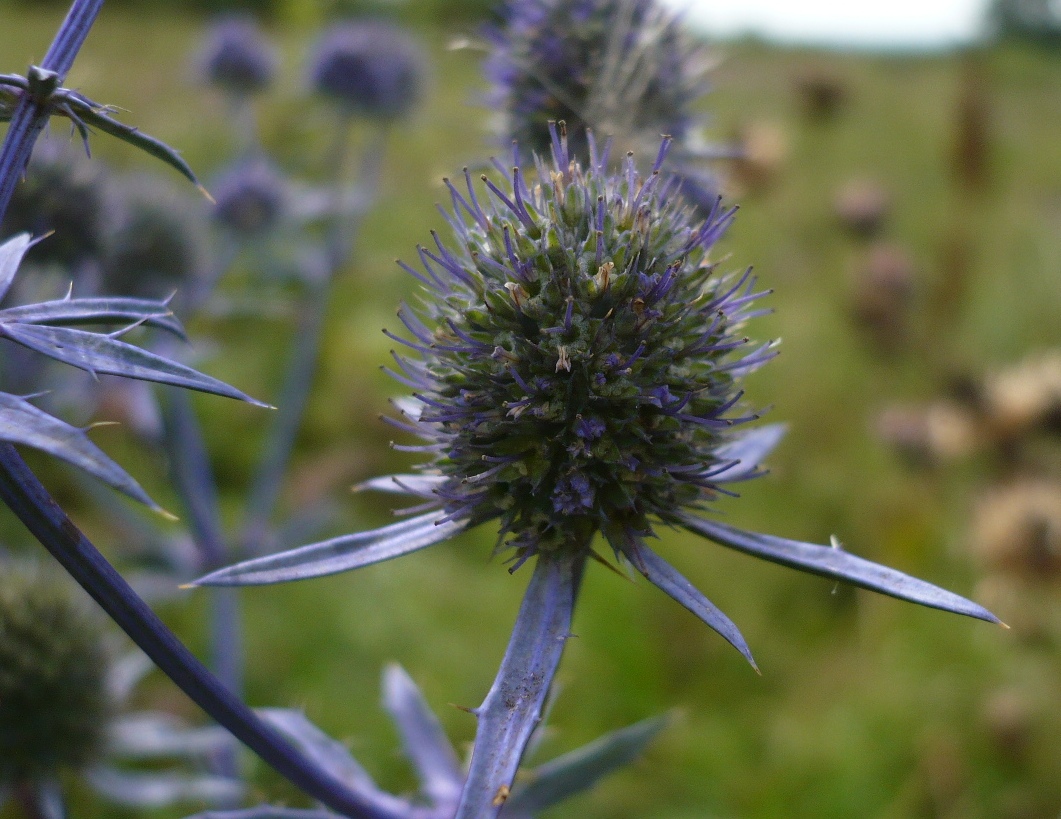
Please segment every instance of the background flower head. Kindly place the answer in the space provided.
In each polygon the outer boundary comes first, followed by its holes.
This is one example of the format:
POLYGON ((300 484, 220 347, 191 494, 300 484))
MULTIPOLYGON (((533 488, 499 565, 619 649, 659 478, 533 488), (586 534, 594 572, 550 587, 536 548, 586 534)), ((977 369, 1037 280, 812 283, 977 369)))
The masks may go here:
POLYGON ((311 58, 310 83, 314 90, 340 107, 344 112, 387 121, 399 118, 411 112, 423 94, 426 71, 426 63, 422 46, 400 27, 378 21, 349 21, 332 26, 320 36, 311 58))
POLYGON ((253 18, 246 16, 232 16, 217 21, 208 33, 197 59, 198 68, 205 81, 235 96, 246 96, 263 91, 270 85, 275 76, 278 62, 276 53, 253 18))
POLYGON ((686 34, 675 15, 651 0, 513 0, 506 5, 504 24, 491 32, 494 48, 484 67, 493 88, 488 102, 502 112, 504 138, 515 139, 527 153, 548 154, 550 144, 548 121, 566 121, 572 154, 588 162, 587 127, 601 136, 614 137, 621 149, 651 150, 661 134, 669 134, 683 147, 696 121, 692 105, 706 90, 704 76, 708 64, 703 48, 686 34))

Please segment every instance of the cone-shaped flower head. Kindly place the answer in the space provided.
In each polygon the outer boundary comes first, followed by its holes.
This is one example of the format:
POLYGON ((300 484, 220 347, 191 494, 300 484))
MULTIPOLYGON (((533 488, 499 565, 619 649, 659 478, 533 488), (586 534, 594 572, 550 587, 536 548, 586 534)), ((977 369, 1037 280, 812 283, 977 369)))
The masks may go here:
POLYGON ((99 170, 71 147, 53 139, 43 139, 38 142, 24 177, 15 189, 11 204, 0 226, 0 236, 7 237, 22 231, 38 237, 54 231, 54 235, 34 246, 27 255, 27 262, 34 264, 54 264, 64 267, 68 274, 80 261, 100 255, 104 231, 104 190, 99 170))
POLYGON ((566 143, 553 129, 553 163, 539 163, 537 182, 529 186, 519 170, 512 171, 508 193, 489 183, 491 198, 482 203, 469 183, 466 194, 452 187, 458 247, 421 251, 431 294, 420 317, 405 308, 399 312, 425 361, 401 361, 407 380, 417 388, 418 408, 409 409, 409 427, 427 439, 443 482, 437 490, 449 517, 474 522, 498 518, 521 560, 540 550, 583 549, 598 530, 617 546, 625 531, 649 533, 652 519, 671 520, 682 507, 699 507, 716 493, 710 477, 726 462, 717 453, 741 420, 739 376, 772 356, 769 347, 754 347, 739 333, 754 297, 750 276, 719 276, 707 254, 732 217, 717 210, 707 222, 699 222, 674 193, 676 181, 659 173, 669 142, 665 141, 649 178, 641 178, 628 156, 625 173, 608 173, 604 156, 595 155, 587 167, 570 157, 566 143))
POLYGON ((426 66, 422 47, 401 28, 378 21, 362 21, 337 24, 325 31, 317 43, 311 60, 310 81, 314 90, 336 104, 347 114, 354 114, 382 120, 392 120, 410 113, 422 96, 425 82, 426 66))
POLYGON ((675 16, 652 0, 509 0, 504 24, 491 34, 495 48, 484 68, 493 86, 490 102, 506 118, 501 130, 507 139, 514 139, 529 153, 549 153, 548 121, 566 121, 573 155, 588 163, 586 129, 615 138, 623 149, 650 150, 661 134, 671 134, 681 148, 694 122, 691 104, 705 92, 704 75, 707 65, 701 47, 686 36, 675 16))
POLYGON ((217 181, 213 191, 216 203, 213 213, 214 221, 237 235, 249 238, 258 236, 275 228, 284 215, 287 196, 285 180, 278 170, 270 163, 262 159, 255 159, 239 164, 228 171, 217 181))
POLYGON ((64 575, 7 561, 0 565, 0 785, 55 774, 59 769, 84 767, 102 752, 111 710, 106 682, 108 659, 99 625, 85 605, 73 596, 73 588, 64 575))
POLYGON ((239 16, 220 19, 209 31, 197 61, 200 72, 205 81, 235 96, 246 96, 265 90, 273 80, 277 66, 277 55, 253 18, 239 16))

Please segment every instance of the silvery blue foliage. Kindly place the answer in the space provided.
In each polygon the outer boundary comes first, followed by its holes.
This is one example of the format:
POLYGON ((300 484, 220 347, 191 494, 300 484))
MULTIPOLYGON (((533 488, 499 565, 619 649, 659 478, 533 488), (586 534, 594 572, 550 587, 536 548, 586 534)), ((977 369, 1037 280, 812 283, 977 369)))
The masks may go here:
MULTIPOLYGON (((393 796, 381 790, 343 744, 329 737, 299 710, 274 708, 259 710, 265 718, 319 764, 390 811, 410 819, 449 819, 457 809, 466 776, 457 754, 415 683, 400 666, 391 665, 383 673, 383 703, 398 728, 405 756, 414 767, 420 785, 416 793, 408 796, 393 796)), ((589 744, 539 766, 526 770, 521 782, 510 793, 501 815, 507 819, 533 819, 534 815, 594 786, 603 778, 636 759, 667 724, 668 717, 656 717, 607 734, 589 744)), ((321 809, 291 809, 266 805, 231 811, 207 811, 188 819, 335 819, 337 814, 321 809)))
POLYGON ((423 95, 426 78, 426 63, 422 46, 401 28, 378 21, 349 21, 332 26, 323 33, 314 48, 310 68, 310 84, 315 91, 334 103, 344 112, 387 121, 393 120, 409 114, 423 95))
POLYGON ((678 181, 662 172, 669 141, 665 139, 650 175, 642 178, 631 159, 617 172, 589 138, 590 162, 586 166, 570 154, 564 136, 553 129, 552 162, 538 161, 532 180, 497 163, 505 188, 484 175, 486 197, 480 196, 467 173, 464 189, 449 184, 454 247, 433 236, 434 248, 418 248, 422 270, 404 266, 422 284, 420 311, 403 306, 398 315, 411 338, 392 335, 409 353, 396 356, 395 378, 414 391, 394 425, 424 440, 422 445, 405 447, 429 458, 421 473, 371 480, 366 486, 420 497, 423 504, 402 522, 237 564, 200 579, 202 585, 244 585, 283 582, 355 569, 432 546, 482 522, 499 526, 498 550, 510 552, 513 571, 531 558, 537 561, 500 672, 478 713, 479 729, 458 818, 494 816, 512 781, 559 663, 586 562, 598 557, 593 542, 600 533, 618 561, 629 565, 713 628, 752 662, 750 650, 734 623, 646 544, 658 526, 683 528, 730 548, 918 603, 996 622, 994 615, 962 597, 836 549, 750 533, 711 520, 712 504, 729 484, 758 476, 758 466, 782 437, 781 426, 743 427, 758 416, 744 407, 741 378, 773 357, 773 344, 754 344, 742 333, 759 297, 750 274, 722 275, 711 260, 711 249, 734 215, 718 207, 702 222, 675 192, 678 181))
POLYGON ((200 74, 205 81, 234 96, 245 96, 263 91, 269 87, 275 77, 278 60, 275 51, 253 18, 240 16, 224 18, 216 22, 209 31, 196 61, 200 74))
MULTIPOLYGON (((140 325, 154 326, 183 338, 183 329, 164 302, 127 298, 66 298, 46 302, 8 307, 0 311, 0 338, 16 343, 32 351, 97 375, 107 374, 174 385, 257 403, 236 389, 191 368, 129 344, 119 336, 140 325), (120 330, 109 333, 79 329, 79 325, 118 325, 120 330)), ((85 433, 35 408, 27 398, 0 393, 0 440, 32 446, 71 463, 142 502, 154 505, 135 481, 88 440, 85 433)), ((19 234, 0 244, 0 300, 9 289, 25 254, 35 242, 26 234, 19 234)))

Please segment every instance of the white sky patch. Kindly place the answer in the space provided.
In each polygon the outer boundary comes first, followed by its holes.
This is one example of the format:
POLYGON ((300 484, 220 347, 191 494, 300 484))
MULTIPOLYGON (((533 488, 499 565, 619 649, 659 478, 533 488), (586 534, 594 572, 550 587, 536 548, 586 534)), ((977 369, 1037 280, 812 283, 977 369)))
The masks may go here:
POLYGON ((751 34, 782 42, 877 48, 934 48, 969 42, 982 34, 988 0, 886 0, 882 1, 793 0, 663 0, 666 4, 685 12, 690 25, 715 37, 728 37, 751 34))

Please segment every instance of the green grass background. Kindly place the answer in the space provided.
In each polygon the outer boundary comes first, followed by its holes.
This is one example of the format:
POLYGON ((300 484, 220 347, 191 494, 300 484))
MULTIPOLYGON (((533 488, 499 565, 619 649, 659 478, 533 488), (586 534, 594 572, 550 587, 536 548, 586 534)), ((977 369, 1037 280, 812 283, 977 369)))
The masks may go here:
MULTIPOLYGON (((1061 55, 1008 46, 980 55, 990 119, 990 180, 979 194, 958 189, 948 166, 963 68, 959 55, 858 55, 741 44, 721 45, 709 106, 714 137, 725 138, 751 122, 767 122, 781 130, 789 149, 772 185, 741 198, 742 212, 721 247, 733 269, 753 263, 775 312, 752 326, 757 338, 782 337, 781 357, 748 380, 749 396, 791 427, 766 476, 721 505, 728 521, 761 531, 824 543, 835 533, 851 551, 972 596, 981 576, 967 549, 968 510, 991 465, 978 460, 935 472, 910 471, 872 435, 874 417, 888 401, 929 401, 954 371, 980 373, 1061 341, 1061 55), (885 234, 909 249, 918 269, 913 345, 888 358, 878 355, 848 317, 854 269, 865 248, 838 230, 831 206, 836 187, 855 176, 877 179, 894 202, 885 234), (794 78, 815 71, 842 79, 848 104, 832 123, 807 122, 794 94, 794 78), (968 237, 971 265, 964 297, 940 308, 934 295, 946 288, 947 241, 957 233, 968 237)), ((752 560, 686 535, 661 531, 661 552, 740 625, 764 673, 759 678, 723 641, 653 587, 591 567, 559 678, 561 689, 541 758, 557 755, 616 727, 675 708, 676 720, 636 765, 549 815, 558 819, 748 817, 1056 817, 1061 810, 1061 717, 1058 710, 1059 632, 1047 628, 1028 636, 853 590, 752 560), (1015 693, 1029 710, 1019 749, 998 741, 986 713, 999 692, 1015 693)), ((384 786, 402 791, 413 784, 393 731, 377 705, 380 668, 398 660, 418 682, 457 744, 468 749, 475 718, 449 705, 478 705, 496 671, 527 577, 489 559, 493 533, 480 531, 412 557, 346 576, 245 592, 249 698, 253 705, 297 706, 350 747, 384 786)), ((378 371, 392 345, 380 332, 415 284, 392 263, 444 226, 433 205, 445 197, 440 179, 490 154, 476 50, 447 48, 453 38, 476 33, 437 25, 419 32, 434 58, 434 76, 426 106, 391 135, 382 199, 363 229, 354 263, 342 274, 328 321, 326 348, 292 472, 302 486, 285 495, 289 507, 321 495, 335 498, 344 517, 336 533, 387 521, 386 503, 347 495, 350 483, 411 462, 386 446, 392 432, 375 418, 401 390, 378 371)), ((199 20, 106 7, 69 81, 92 97, 127 109, 124 119, 177 147, 206 180, 232 150, 219 99, 193 85, 187 59, 203 27, 199 20)), ((268 147, 295 173, 320 175, 328 115, 302 93, 303 57, 311 30, 294 25, 276 31, 285 59, 282 86, 260 110, 268 147)), ((275 395, 289 324, 270 318, 195 327, 222 342, 204 368, 261 398, 275 395)), ((211 398, 198 399, 233 523, 267 417, 260 411, 211 398)), ((44 53, 61 12, 0 6, 0 68, 15 72, 44 53)), ((173 508, 159 464, 114 430, 93 436, 173 508)), ((119 559, 124 546, 60 475, 55 488, 105 550, 119 559)), ((205 652, 203 592, 163 611, 197 651, 205 652)), ((118 167, 167 173, 124 145, 96 139, 93 153, 118 167)), ((255 794, 300 805, 300 796, 257 766, 255 794)), ((158 679, 142 699, 195 715, 180 693, 158 679)), ((78 791, 73 816, 126 816, 78 791)), ((1043 582, 1027 599, 1057 607, 1057 588, 1043 582)), ((1 529, 12 544, 25 539, 5 512, 1 529)), ((1026 614, 999 609, 1004 621, 1026 614)))

